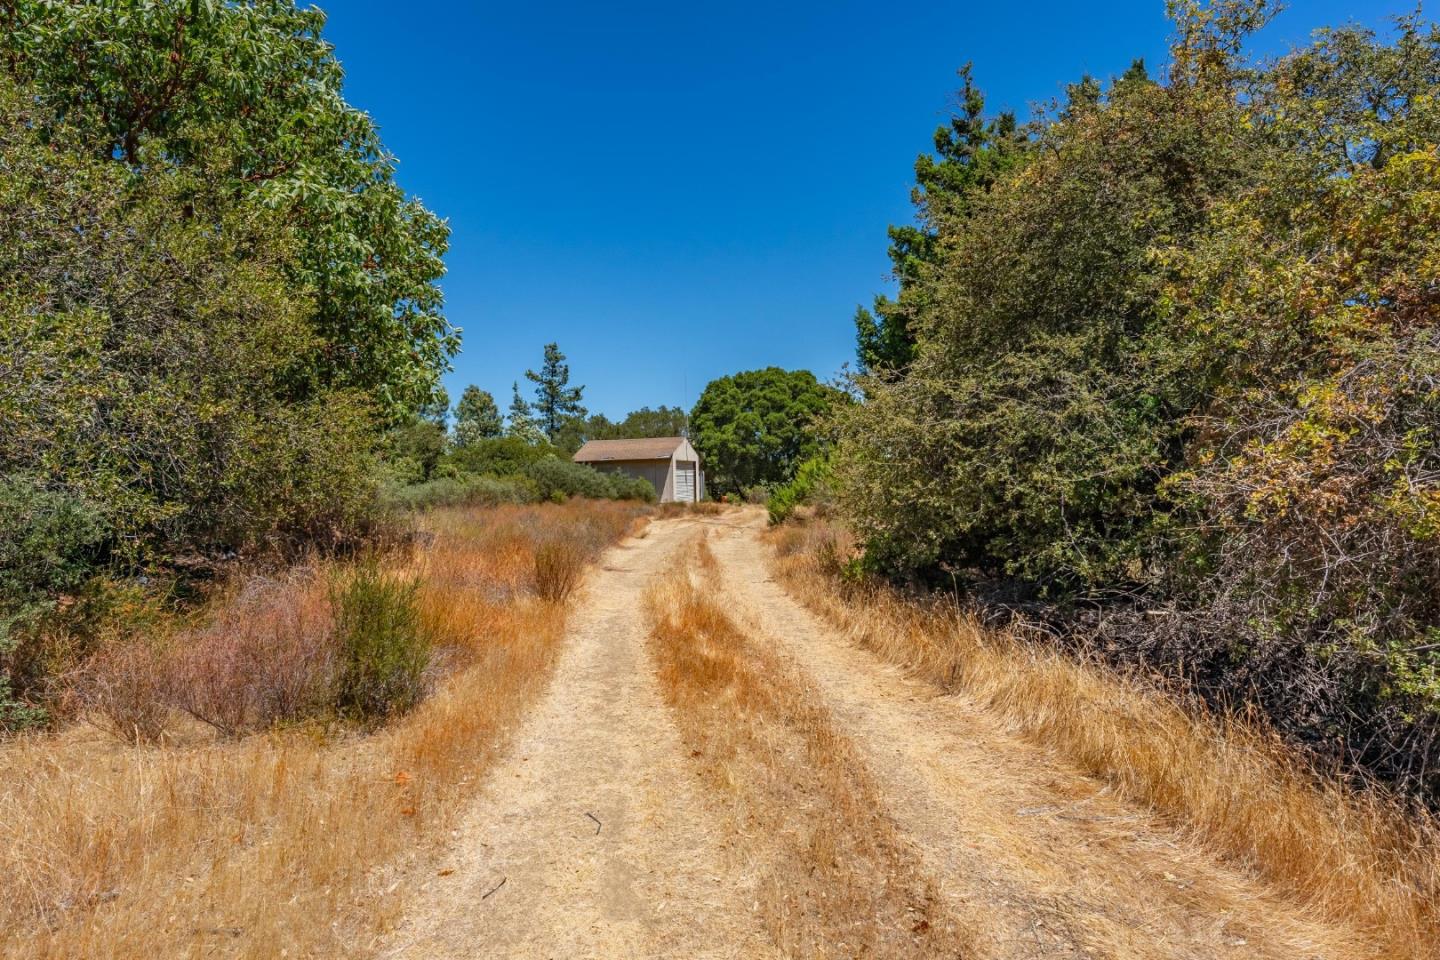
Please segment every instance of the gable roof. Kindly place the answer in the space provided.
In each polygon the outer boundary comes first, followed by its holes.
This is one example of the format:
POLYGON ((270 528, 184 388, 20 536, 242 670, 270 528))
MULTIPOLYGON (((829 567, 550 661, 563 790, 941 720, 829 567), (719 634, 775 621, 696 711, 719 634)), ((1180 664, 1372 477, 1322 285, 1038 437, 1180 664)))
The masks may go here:
POLYGON ((682 437, 659 438, 595 440, 586 442, 572 458, 576 462, 594 462, 614 460, 666 460, 671 458, 675 452, 686 440, 682 437))

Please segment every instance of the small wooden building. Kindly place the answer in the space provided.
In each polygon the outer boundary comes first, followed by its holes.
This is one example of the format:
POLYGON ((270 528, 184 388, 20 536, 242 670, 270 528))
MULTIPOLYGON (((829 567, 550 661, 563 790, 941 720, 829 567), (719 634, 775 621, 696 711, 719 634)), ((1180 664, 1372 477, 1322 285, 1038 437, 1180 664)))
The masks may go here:
POLYGON ((693 502, 704 498, 704 477, 699 455, 685 437, 587 441, 574 456, 572 460, 606 472, 617 472, 647 480, 655 487, 660 502, 693 502))

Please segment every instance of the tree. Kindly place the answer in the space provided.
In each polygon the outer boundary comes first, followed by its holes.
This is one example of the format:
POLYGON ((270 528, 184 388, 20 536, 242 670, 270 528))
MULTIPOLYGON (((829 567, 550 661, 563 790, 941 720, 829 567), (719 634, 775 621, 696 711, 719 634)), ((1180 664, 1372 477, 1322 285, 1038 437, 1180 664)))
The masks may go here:
POLYGON ((935 154, 920 154, 915 163, 916 185, 911 194, 919 223, 889 227, 891 270, 900 287, 898 297, 876 296, 872 310, 858 306, 855 316, 858 360, 862 371, 901 370, 913 359, 916 337, 912 325, 928 299, 931 290, 925 281, 936 260, 939 222, 965 218, 975 200, 1022 160, 1029 144, 1013 113, 1005 112, 987 120, 984 113, 985 98, 973 81, 971 63, 959 70, 962 86, 957 98, 959 108, 949 122, 934 131, 935 154))
POLYGON ((498 437, 504 433, 504 424, 492 394, 470 384, 465 389, 455 409, 453 434, 455 445, 463 447, 480 440, 498 437))
POLYGON ((815 420, 846 400, 846 394, 820 383, 808 370, 786 371, 776 366, 718 378, 706 385, 691 416, 692 442, 704 459, 707 483, 714 492, 735 494, 757 485, 774 485, 790 480, 799 464, 817 452, 822 444, 814 428, 815 420))
POLYGON ((557 344, 552 342, 545 346, 541 371, 526 370, 525 376, 536 385, 535 391, 536 399, 534 407, 540 429, 554 442, 562 426, 570 418, 583 418, 586 412, 581 402, 584 387, 569 387, 569 368, 557 344))
POLYGON ((512 384, 512 399, 508 412, 507 436, 518 438, 527 442, 538 442, 544 440, 545 436, 534 416, 532 409, 520 394, 517 382, 512 384))
POLYGON ((204 170, 256 211, 272 212, 296 237, 279 267, 291 284, 317 294, 306 317, 312 340, 291 358, 286 381, 296 399, 311 398, 330 388, 359 388, 387 415, 401 420, 426 402, 459 342, 458 331, 445 320, 438 280, 442 273, 449 228, 394 182, 395 165, 369 116, 344 101, 342 68, 321 34, 326 17, 319 9, 281 0, 228 3, 161 0, 151 3, 54 3, 44 0, 0 2, 0 68, 25 86, 41 107, 35 121, 46 125, 63 120, 89 155, 142 175, 163 168, 204 170))
POLYGON ((430 398, 421 405, 417 412, 420 419, 440 427, 443 431, 448 422, 450 402, 448 392, 443 386, 437 385, 430 398))

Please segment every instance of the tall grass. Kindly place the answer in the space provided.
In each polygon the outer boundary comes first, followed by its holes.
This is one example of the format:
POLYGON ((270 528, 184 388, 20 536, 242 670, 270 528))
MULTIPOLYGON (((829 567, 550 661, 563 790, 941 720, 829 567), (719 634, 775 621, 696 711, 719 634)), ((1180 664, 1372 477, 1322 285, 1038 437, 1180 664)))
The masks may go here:
MULTIPOLYGON (((28 735, 0 746, 0 955, 19 958, 292 957, 365 955, 379 932, 392 922, 410 890, 406 862, 423 860, 495 758, 511 728, 544 686, 563 634, 564 606, 538 598, 533 586, 533 552, 538 543, 574 538, 589 558, 631 530, 642 512, 630 506, 573 502, 568 505, 439 510, 421 519, 426 546, 383 563, 380 574, 413 584, 414 629, 431 640, 447 672, 415 709, 368 735, 348 726, 312 722, 271 727, 257 735, 229 739, 173 710, 158 743, 131 745, 78 724, 57 732, 28 735)), ((242 586, 220 602, 199 634, 179 629, 175 640, 233 627, 262 639, 227 661, 219 644, 210 650, 203 671, 237 670, 276 636, 337 629, 330 584, 355 573, 345 569, 321 569, 249 592, 242 586)), ((247 728, 267 711, 245 706, 232 726, 247 728)), ((246 699, 272 687, 268 681, 236 695, 246 699)))
POLYGON ((851 580, 840 574, 853 549, 844 530, 818 522, 774 530, 777 575, 798 598, 856 642, 942 688, 970 696, 1027 739, 1047 747, 1129 799, 1147 805, 1321 915, 1348 922, 1383 944, 1387 959, 1440 957, 1440 830, 1430 817, 1403 809, 1380 794, 1359 794, 1339 781, 1318 775, 1266 730, 1192 709, 1139 677, 1125 676, 1007 632, 987 629, 973 615, 950 604, 913 601, 879 583, 851 580))
MULTIPOLYGON (((734 811, 745 857, 763 866, 758 899, 768 932, 784 955, 803 957, 955 957, 963 935, 901 839, 857 750, 836 728, 817 693, 794 669, 743 631, 683 573, 656 587, 646 599, 652 623, 651 644, 662 689, 702 775, 734 811)), ((702 542, 695 560, 701 567, 713 567, 714 560, 702 542)))

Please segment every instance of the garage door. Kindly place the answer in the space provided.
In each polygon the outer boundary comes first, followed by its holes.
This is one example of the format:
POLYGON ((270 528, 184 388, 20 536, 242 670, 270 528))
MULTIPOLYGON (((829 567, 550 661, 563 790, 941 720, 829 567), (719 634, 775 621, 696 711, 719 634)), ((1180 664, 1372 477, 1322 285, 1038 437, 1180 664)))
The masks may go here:
POLYGON ((675 479, 675 501, 692 502, 696 500, 696 463, 692 461, 677 461, 675 479))

